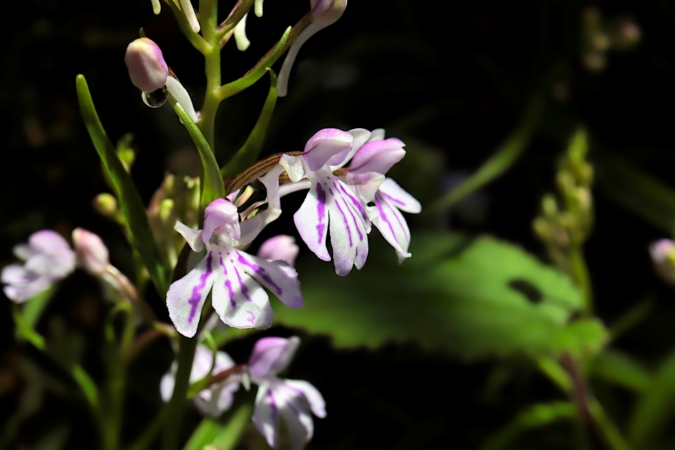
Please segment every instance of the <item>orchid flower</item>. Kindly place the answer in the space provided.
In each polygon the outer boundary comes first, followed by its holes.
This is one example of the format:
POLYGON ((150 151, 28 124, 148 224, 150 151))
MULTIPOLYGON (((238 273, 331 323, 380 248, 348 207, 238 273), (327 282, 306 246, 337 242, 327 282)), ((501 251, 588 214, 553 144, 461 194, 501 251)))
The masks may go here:
POLYGON ((287 95, 288 81, 292 67, 299 51, 303 44, 312 36, 322 29, 334 23, 341 17, 345 10, 347 5, 347 0, 310 0, 311 8, 310 14, 311 18, 310 24, 302 30, 290 47, 278 76, 277 87, 277 93, 279 97, 283 97, 287 95))
POLYGON ((141 90, 142 98, 147 106, 155 108, 163 105, 166 100, 166 93, 157 101, 150 101, 151 94, 157 91, 166 89, 183 108, 193 121, 197 121, 198 117, 189 94, 183 85, 171 75, 160 48, 155 42, 147 38, 139 38, 129 44, 125 54, 125 61, 132 84, 141 90))
MULTIPOLYGON (((224 381, 210 386, 200 391, 194 398, 195 404, 202 413, 216 418, 231 407, 233 400, 233 394, 238 390, 241 377, 237 375, 233 375, 224 381)), ((211 371, 213 360, 213 352, 207 347, 201 344, 196 347, 195 355, 190 375, 190 383, 195 383, 207 376, 211 371)), ((160 393, 163 401, 168 402, 172 395, 175 383, 175 376, 178 364, 174 362, 169 371, 163 377, 160 384, 160 393)), ((212 373, 217 374, 235 366, 234 362, 226 352, 217 351, 212 373)))
MULTIPOLYGON (((294 220, 300 235, 307 245, 320 259, 329 262, 331 258, 326 247, 326 237, 330 231, 336 273, 342 276, 348 274, 354 265, 360 270, 365 263, 368 252, 367 234, 370 230, 365 210, 352 188, 333 174, 333 170, 349 160, 353 145, 365 141, 362 130, 355 130, 354 134, 336 129, 323 129, 309 139, 302 154, 298 156, 282 155, 280 164, 294 183, 307 178, 311 184, 309 192, 300 208, 294 215, 294 220)), ((377 179, 368 184, 377 183, 377 179)))
POLYGON ((400 263, 411 255, 408 251, 410 240, 410 232, 406 221, 399 210, 411 213, 418 213, 422 210, 420 203, 403 189, 391 178, 386 178, 373 192, 373 186, 370 181, 376 174, 385 175, 391 167, 405 156, 404 143, 398 139, 392 138, 384 139, 384 130, 379 129, 373 131, 366 143, 356 150, 347 171, 345 178, 347 183, 352 186, 359 196, 366 209, 369 220, 378 228, 385 239, 394 247, 400 263))
POLYGON ((252 420, 272 448, 279 448, 279 438, 280 420, 284 421, 288 434, 291 450, 301 450, 313 435, 313 423, 310 411, 320 419, 326 416, 324 399, 316 388, 306 381, 277 378, 277 374, 285 369, 292 359, 299 344, 299 338, 293 337, 287 339, 275 337, 261 339, 256 343, 248 364, 251 380, 259 386, 255 402, 255 408, 252 420))
POLYGON ((266 240, 260 247, 257 254, 260 257, 268 260, 277 261, 284 261, 292 267, 299 252, 299 247, 295 244, 295 240, 293 237, 285 235, 278 235, 266 240))
POLYGON ((14 247, 13 251, 16 257, 24 261, 24 265, 12 264, 7 266, 2 270, 1 281, 6 284, 3 289, 6 296, 17 303, 22 303, 32 298, 36 295, 52 286, 55 282, 64 278, 74 271, 76 260, 75 254, 62 236, 51 230, 44 230, 31 234, 28 244, 19 245, 14 247))
POLYGON ((292 307, 302 306, 302 297, 296 271, 285 262, 271 261, 250 255, 236 248, 246 242, 250 242, 260 229, 254 226, 251 232, 242 231, 248 229, 246 220, 240 225, 237 209, 229 200, 217 199, 206 208, 203 229, 195 230, 177 221, 175 228, 186 240, 194 252, 205 253, 201 260, 186 276, 172 283, 167 294, 167 305, 170 316, 178 332, 190 338, 196 333, 201 311, 208 294, 212 291, 212 305, 224 323, 232 327, 265 329, 272 325, 273 315, 268 296, 263 286, 275 294, 285 304, 292 307))

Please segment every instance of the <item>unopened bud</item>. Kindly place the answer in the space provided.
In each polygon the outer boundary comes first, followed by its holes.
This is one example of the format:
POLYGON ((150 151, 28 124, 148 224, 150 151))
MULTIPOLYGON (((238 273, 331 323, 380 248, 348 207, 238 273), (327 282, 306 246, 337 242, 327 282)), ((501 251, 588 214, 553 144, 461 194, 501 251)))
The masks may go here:
POLYGON ((638 44, 641 38, 641 30, 635 23, 628 21, 619 25, 612 35, 613 46, 618 50, 628 50, 632 48, 637 44, 638 44))
POLYGON ((72 237, 75 250, 77 256, 77 260, 83 269, 93 275, 100 275, 106 272, 106 269, 109 265, 109 253, 107 248, 100 238, 95 234, 81 228, 76 228, 72 233, 72 237))
POLYGON ((543 216, 548 219, 554 218, 558 212, 558 207, 557 202, 555 198, 552 194, 546 194, 542 199, 542 208, 543 216))
POLYGON ((113 218, 117 215, 118 209, 117 201, 114 196, 108 193, 101 193, 95 197, 93 204, 94 208, 102 215, 108 217, 113 218))
POLYGON ((662 239, 651 244, 649 250, 656 272, 663 280, 670 284, 675 284, 675 242, 669 239, 662 239))
POLYGON ((258 252, 258 256, 265 259, 279 261, 283 261, 293 266, 296 258, 299 252, 299 247, 295 244, 295 240, 293 237, 285 235, 278 235, 267 240, 262 244, 258 252))
POLYGON ((130 43, 127 48, 125 56, 125 60, 132 83, 143 92, 150 93, 161 89, 165 86, 168 74, 168 67, 163 57, 162 52, 158 45, 153 41, 147 38, 139 38, 130 43))

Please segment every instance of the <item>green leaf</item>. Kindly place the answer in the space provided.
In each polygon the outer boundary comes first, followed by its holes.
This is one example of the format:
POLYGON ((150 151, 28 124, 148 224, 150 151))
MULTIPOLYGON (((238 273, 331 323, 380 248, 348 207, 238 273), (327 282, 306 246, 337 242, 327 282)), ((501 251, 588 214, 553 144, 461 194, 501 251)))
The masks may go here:
POLYGON ((224 85, 219 88, 217 95, 220 100, 223 100, 234 95, 251 86, 263 76, 270 67, 274 64, 287 48, 286 44, 293 29, 290 25, 285 31, 281 38, 273 48, 264 56, 259 61, 252 69, 239 79, 224 85))
POLYGON ((97 387, 91 378, 79 364, 74 364, 71 369, 71 373, 88 402, 94 409, 98 408, 99 402, 97 387))
POLYGON ((238 174, 248 167, 255 163, 262 149, 266 133, 274 111, 277 99, 277 77, 273 70, 268 69, 270 76, 270 89, 257 122, 244 144, 231 159, 221 170, 221 174, 224 179, 231 178, 238 174))
POLYGON ((33 328, 27 321, 19 309, 18 305, 13 305, 13 315, 16 326, 16 331, 17 335, 22 337, 31 343, 40 350, 44 350, 45 346, 45 342, 43 337, 33 329, 33 328))
POLYGON ((515 419, 505 426, 489 439, 481 446, 481 450, 494 450, 514 448, 510 446, 516 438, 529 429, 541 427, 562 419, 573 419, 576 415, 576 409, 573 403, 567 402, 555 402, 551 403, 534 405, 518 414, 515 419))
POLYGON ((117 155, 115 148, 108 138, 97 114, 86 80, 83 75, 77 75, 76 84, 80 108, 85 124, 93 143, 114 186, 121 210, 133 246, 139 253, 160 295, 164 295, 168 289, 170 278, 170 272, 163 259, 157 247, 148 222, 146 211, 140 196, 131 179, 117 155))
POLYGON ((566 351, 576 354, 586 351, 597 352, 607 340, 607 333, 603 325, 595 319, 586 319, 569 322, 573 313, 582 307, 582 295, 566 275, 541 263, 518 247, 486 236, 471 240, 461 236, 449 234, 427 235, 415 234, 411 251, 414 256, 398 266, 392 249, 371 245, 370 258, 363 270, 352 272, 347 279, 335 275, 331 265, 322 265, 312 260, 298 268, 306 305, 296 310, 280 307, 274 309, 280 322, 315 333, 330 334, 337 347, 379 346, 388 341, 412 341, 429 350, 444 350, 465 360, 471 360, 492 355, 503 357, 518 354, 534 356, 556 356, 566 351))
POLYGON ((639 400, 628 425, 628 437, 633 449, 646 449, 659 448, 657 444, 667 428, 675 408, 673 400, 675 396, 675 353, 673 353, 663 363, 653 377, 646 390, 639 400))
POLYGON ((203 450, 205 446, 210 445, 214 447, 218 450, 233 450, 238 443, 246 427, 250 421, 252 406, 248 403, 244 403, 235 410, 235 412, 229 416, 224 424, 214 419, 208 417, 204 419, 193 433, 183 450, 203 450))
POLYGON ((605 351, 595 357, 590 367, 591 375, 596 377, 638 392, 644 392, 649 386, 651 382, 651 377, 647 370, 636 361, 624 354, 618 351, 610 349, 606 349, 605 351))
POLYGON ((211 149, 207 141, 197 126, 188 115, 179 103, 178 103, 170 96, 171 104, 184 125, 197 148, 201 161, 203 174, 202 181, 203 179, 200 205, 203 211, 209 203, 218 198, 223 198, 225 195, 224 185, 217 162, 211 149))

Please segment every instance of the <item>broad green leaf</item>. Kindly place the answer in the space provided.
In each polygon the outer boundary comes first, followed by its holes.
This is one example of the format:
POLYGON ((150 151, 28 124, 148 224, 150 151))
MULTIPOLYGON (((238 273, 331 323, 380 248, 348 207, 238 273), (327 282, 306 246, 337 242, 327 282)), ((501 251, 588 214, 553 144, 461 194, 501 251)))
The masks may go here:
POLYGON ((551 403, 534 405, 518 414, 519 415, 490 438, 481 446, 481 450, 496 450, 513 448, 511 445, 514 440, 529 429, 545 426, 562 419, 573 419, 576 415, 576 410, 575 405, 570 402, 553 402, 551 403))
POLYGON ((661 441, 664 432, 668 427, 670 420, 675 412, 675 373, 675 353, 669 356, 654 375, 646 390, 638 402, 628 426, 628 438, 634 449, 648 449, 659 448, 657 444, 661 441))
POLYGON ((221 86, 218 91, 217 95, 220 100, 223 100, 234 95, 251 86, 263 76, 270 67, 274 64, 287 48, 287 42, 293 29, 292 27, 288 27, 285 31, 281 38, 274 47, 265 55, 264 55, 252 69, 239 79, 221 86))
POLYGON ((114 186, 116 194, 132 245, 139 253, 160 295, 164 294, 168 288, 170 280, 170 273, 157 247, 148 223, 146 211, 140 196, 131 179, 117 155, 115 148, 108 138, 97 114, 86 80, 83 75, 78 75, 76 79, 77 90, 80 108, 85 124, 93 143, 114 186))
POLYGON ((266 133, 274 111, 277 99, 277 77, 273 70, 268 69, 270 76, 270 89, 257 122, 244 144, 231 159, 221 170, 222 178, 227 179, 233 177, 248 167, 255 163, 262 149, 266 133))
POLYGON ((354 271, 346 278, 336 276, 330 264, 319 264, 312 259, 299 266, 305 305, 297 310, 280 307, 274 308, 279 321, 286 325, 302 328, 313 333, 330 334, 337 347, 378 346, 388 341, 400 342, 411 341, 428 350, 444 350, 466 360, 489 356, 509 356, 515 354, 526 354, 532 356, 556 356, 567 350, 574 354, 598 351, 607 339, 607 332, 601 323, 594 319, 570 321, 572 314, 582 307, 582 295, 566 275, 542 263, 516 246, 488 237, 481 237, 471 240, 461 236, 448 234, 428 235, 416 234, 413 238, 412 257, 398 267, 392 248, 372 245, 369 260, 361 271, 354 271))
POLYGON ((228 415, 224 423, 212 418, 204 418, 192 435, 183 450, 202 450, 209 445, 218 450, 230 450, 235 448, 239 441, 247 425, 249 424, 252 410, 251 404, 247 403, 243 403, 234 413, 228 415))
POLYGON ((595 357, 591 365, 590 370, 592 376, 602 379, 638 392, 644 392, 649 386, 651 382, 651 377, 647 370, 636 361, 624 354, 615 350, 610 349, 607 349, 595 357))
POLYGON ((218 165, 212 150, 203 134, 181 106, 172 98, 170 98, 173 107, 189 134, 198 150, 202 166, 203 179, 200 205, 203 211, 209 203, 218 198, 223 198, 225 194, 224 186, 218 165))

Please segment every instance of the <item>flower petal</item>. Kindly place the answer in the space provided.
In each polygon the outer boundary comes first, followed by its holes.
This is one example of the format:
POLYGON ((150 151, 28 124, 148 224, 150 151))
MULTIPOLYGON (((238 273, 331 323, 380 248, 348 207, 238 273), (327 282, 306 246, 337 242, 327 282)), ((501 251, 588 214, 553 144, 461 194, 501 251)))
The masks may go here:
POLYGON ((274 261, 282 261, 286 263, 292 267, 299 252, 299 248, 295 243, 295 238, 287 235, 278 235, 264 241, 258 251, 257 256, 264 259, 274 261))
POLYGON ((350 133, 334 128, 327 128, 319 131, 309 139, 305 147, 302 157, 310 170, 317 171, 327 164, 335 165, 339 164, 345 160, 351 149, 354 138, 350 133))
POLYGON ((357 173, 376 172, 382 174, 386 174, 388 170, 405 156, 404 143, 398 139, 394 138, 390 138, 385 140, 371 141, 366 143, 355 153, 348 170, 353 173, 357 173))
POLYGON ((302 306, 303 300, 298 279, 296 270, 289 265, 282 261, 269 261, 265 259, 253 256, 237 250, 237 262, 244 271, 277 296, 285 305, 295 308, 302 306))
POLYGON ((320 418, 326 418, 325 401, 321 394, 313 385, 306 381, 286 379, 284 381, 287 386, 302 393, 307 401, 314 415, 320 418))
POLYGON ((410 232, 405 219, 397 208, 384 196, 379 193, 375 197, 374 202, 376 206, 369 208, 369 214, 372 222, 380 231, 383 237, 393 246, 397 253, 400 263, 406 258, 412 256, 408 251, 410 240, 410 232))
POLYGON ((264 383, 259 386, 255 401, 255 407, 252 420, 255 425, 266 440, 270 447, 274 448, 278 448, 279 426, 279 412, 276 400, 272 390, 268 383, 264 383))
POLYGON ((290 338, 269 337, 260 339, 256 342, 248 364, 249 371, 254 381, 259 382, 267 378, 275 377, 277 373, 285 369, 293 358, 300 342, 299 338, 294 336, 290 338))
POLYGON ((355 265, 359 270, 365 263, 368 253, 368 247, 367 234, 369 230, 364 221, 365 212, 361 203, 356 197, 355 193, 351 192, 351 188, 332 175, 326 182, 332 184, 328 187, 329 197, 329 223, 334 262, 336 273, 341 276, 347 275, 355 265))
POLYGON ((206 256, 199 262, 195 268, 182 278, 172 283, 167 293, 167 306, 169 313, 171 319, 178 332, 187 337, 193 337, 196 332, 199 321, 201 311, 205 300, 212 286, 214 279, 213 272, 215 263, 212 251, 208 252, 206 256))
POLYGON ((374 141, 381 140, 385 139, 385 131, 383 128, 373 129, 369 137, 368 141, 374 141))
POLYGON ((371 134, 368 130, 362 128, 358 128, 347 131, 353 136, 352 147, 351 149, 342 162, 336 165, 329 166, 332 172, 342 167, 346 164, 351 160, 353 156, 364 143, 367 142, 371 134))
POLYGON ((168 76, 166 82, 166 87, 169 92, 181 106, 194 122, 198 122, 198 116, 194 108, 190 95, 185 88, 177 79, 172 76, 168 76))
POLYGON ((204 248, 204 242, 202 239, 202 231, 191 228, 179 221, 176 221, 174 228, 187 242, 188 244, 194 252, 201 252, 204 248))
POLYGON ((399 186, 394 180, 387 178, 380 187, 379 191, 386 199, 394 204, 399 209, 411 213, 421 213, 421 204, 413 197, 399 186))
POLYGON ((245 269, 237 260, 239 253, 233 249, 223 253, 218 253, 214 265, 216 273, 213 290, 212 303, 214 308, 225 324, 237 328, 250 328, 265 329, 272 325, 273 315, 268 296, 264 289, 245 273, 245 269))
POLYGON ((347 183, 355 190, 362 202, 367 204, 373 200, 382 183, 384 182, 385 176, 380 173, 373 172, 361 173, 356 173, 348 172, 345 178, 347 183))
POLYGON ((312 185, 302 205, 294 215, 294 221, 300 235, 311 251, 315 253, 318 258, 325 261, 329 261, 331 259, 326 246, 326 240, 328 229, 328 190, 325 185, 316 180, 312 180, 312 185))
POLYGON ((206 207, 204 215, 204 223, 202 233, 202 239, 204 243, 208 243, 214 233, 219 232, 226 233, 231 239, 239 239, 240 235, 239 218, 236 206, 227 200, 221 198, 213 201, 206 207))

